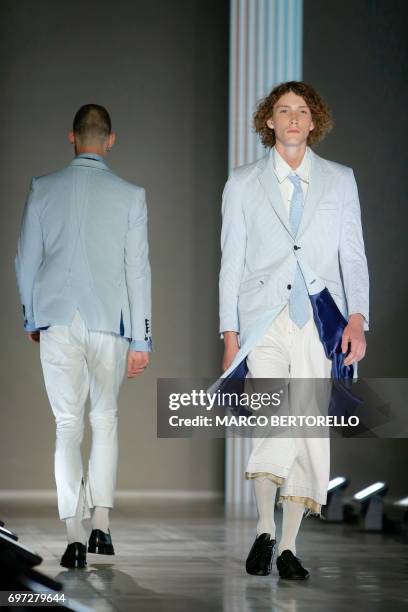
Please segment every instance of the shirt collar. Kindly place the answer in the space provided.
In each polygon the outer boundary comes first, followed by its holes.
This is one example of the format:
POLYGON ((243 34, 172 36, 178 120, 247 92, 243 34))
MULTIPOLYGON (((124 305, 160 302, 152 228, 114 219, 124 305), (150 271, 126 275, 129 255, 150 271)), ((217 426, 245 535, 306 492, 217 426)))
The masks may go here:
POLYGON ((299 176, 301 180, 308 183, 309 181, 311 163, 309 147, 306 147, 306 151, 301 163, 296 170, 292 169, 279 153, 275 147, 273 147, 273 165, 275 173, 279 183, 282 183, 291 173, 295 173, 299 176))
POLYGON ((75 159, 86 158, 91 159, 105 163, 105 159, 102 156, 95 153, 89 152, 91 153, 83 153, 76 156, 75 159))

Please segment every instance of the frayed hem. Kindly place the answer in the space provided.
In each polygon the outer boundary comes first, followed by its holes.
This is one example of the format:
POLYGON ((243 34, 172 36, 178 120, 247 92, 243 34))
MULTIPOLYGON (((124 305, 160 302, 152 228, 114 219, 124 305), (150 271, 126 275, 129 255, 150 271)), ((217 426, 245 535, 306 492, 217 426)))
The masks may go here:
POLYGON ((285 478, 277 476, 269 472, 262 471, 264 472, 246 472, 245 475, 245 479, 249 480, 257 478, 267 478, 272 481, 279 486, 281 486, 284 482, 285 478))
POLYGON ((297 496, 287 495, 285 496, 280 496, 278 500, 277 504, 282 506, 285 501, 291 501, 297 503, 303 504, 305 507, 303 518, 311 516, 315 516, 323 519, 321 512, 322 505, 311 498, 297 496))

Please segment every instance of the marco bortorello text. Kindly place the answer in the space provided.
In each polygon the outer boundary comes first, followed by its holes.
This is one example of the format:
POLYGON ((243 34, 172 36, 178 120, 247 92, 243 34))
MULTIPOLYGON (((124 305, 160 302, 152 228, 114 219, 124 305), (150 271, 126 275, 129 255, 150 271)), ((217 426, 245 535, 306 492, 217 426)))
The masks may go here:
POLYGON ((256 379, 237 381, 225 384, 221 381, 201 380, 159 379, 157 389, 157 437, 225 437, 231 435, 243 437, 270 437, 274 436, 297 437, 327 437, 332 435, 331 430, 357 430, 360 425, 360 416, 352 411, 353 405, 343 406, 343 412, 333 412, 332 386, 329 379, 303 379, 277 380, 256 379))
POLYGON ((408 417, 406 411, 406 398, 408 394, 408 378, 359 378, 354 380, 310 379, 305 378, 271 379, 260 379, 250 378, 229 380, 221 379, 157 379, 157 436, 168 438, 204 437, 219 438, 228 436, 247 437, 380 437, 385 438, 408 437, 408 417))

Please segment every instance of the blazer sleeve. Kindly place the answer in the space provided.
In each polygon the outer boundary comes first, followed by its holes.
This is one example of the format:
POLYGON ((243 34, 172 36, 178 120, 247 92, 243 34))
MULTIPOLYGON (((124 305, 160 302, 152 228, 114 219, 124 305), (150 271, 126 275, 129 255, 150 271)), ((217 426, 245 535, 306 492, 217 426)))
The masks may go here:
POLYGON ((140 189, 138 196, 129 213, 129 222, 125 242, 125 275, 130 308, 132 335, 130 350, 141 351, 152 351, 151 328, 151 273, 148 252, 147 217, 147 209, 144 189, 140 189))
POLYGON ((226 331, 234 331, 239 333, 238 302, 239 289, 244 270, 246 246, 246 227, 242 204, 243 187, 232 173, 225 186, 222 199, 221 264, 219 279, 219 308, 220 326, 219 330, 221 334, 226 331))
POLYGON ((352 169, 350 169, 346 190, 340 239, 340 250, 339 254, 345 292, 347 300, 349 315, 360 312, 364 317, 364 329, 369 330, 369 277, 362 230, 360 205, 356 181, 352 169))
POLYGON ((25 206, 18 240, 17 253, 15 259, 15 268, 18 288, 23 309, 24 323, 24 328, 27 332, 36 330, 33 307, 33 295, 35 279, 43 260, 43 241, 42 232, 39 215, 35 201, 35 178, 33 178, 25 206))

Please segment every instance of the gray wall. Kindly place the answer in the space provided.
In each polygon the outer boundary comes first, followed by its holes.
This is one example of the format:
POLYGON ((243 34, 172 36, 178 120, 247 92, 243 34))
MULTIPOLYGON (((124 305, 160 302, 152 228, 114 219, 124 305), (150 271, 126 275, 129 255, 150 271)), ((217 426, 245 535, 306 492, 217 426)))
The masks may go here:
POLYGON ((24 200, 31 176, 44 174, 69 163, 72 152, 66 136, 76 109, 87 101, 106 105, 112 116, 117 142, 107 162, 122 176, 147 188, 153 277, 153 329, 155 349, 151 366, 141 380, 125 382, 120 395, 120 462, 118 487, 130 489, 178 489, 223 490, 224 441, 161 440, 156 439, 155 386, 157 377, 213 376, 219 368, 217 273, 220 196, 227 172, 228 5, 221 0, 155 0, 66 2, 18 0, 1 2, 1 104, 3 160, 0 170, 0 187, 2 207, 1 328, 2 347, 1 398, 0 488, 53 488, 54 424, 43 386, 37 346, 27 343, 22 330, 21 310, 15 285, 13 259, 24 200))
MULTIPOLYGON (((406 168, 407 90, 406 67, 408 62, 406 27, 408 16, 408 4, 403 0, 304 0, 304 54, 303 77, 320 91, 331 107, 336 121, 335 129, 316 150, 320 155, 353 167, 359 189, 370 278, 370 318, 371 330, 367 335, 367 354, 359 369, 360 375, 368 377, 406 377, 408 373, 406 350, 408 335, 406 320, 408 302, 406 230, 408 219, 406 196, 406 168)), ((407 495, 408 489, 405 466, 408 460, 408 440, 335 440, 332 445, 332 473, 346 473, 352 476, 352 489, 374 478, 386 478, 391 484, 390 495, 407 495)))

